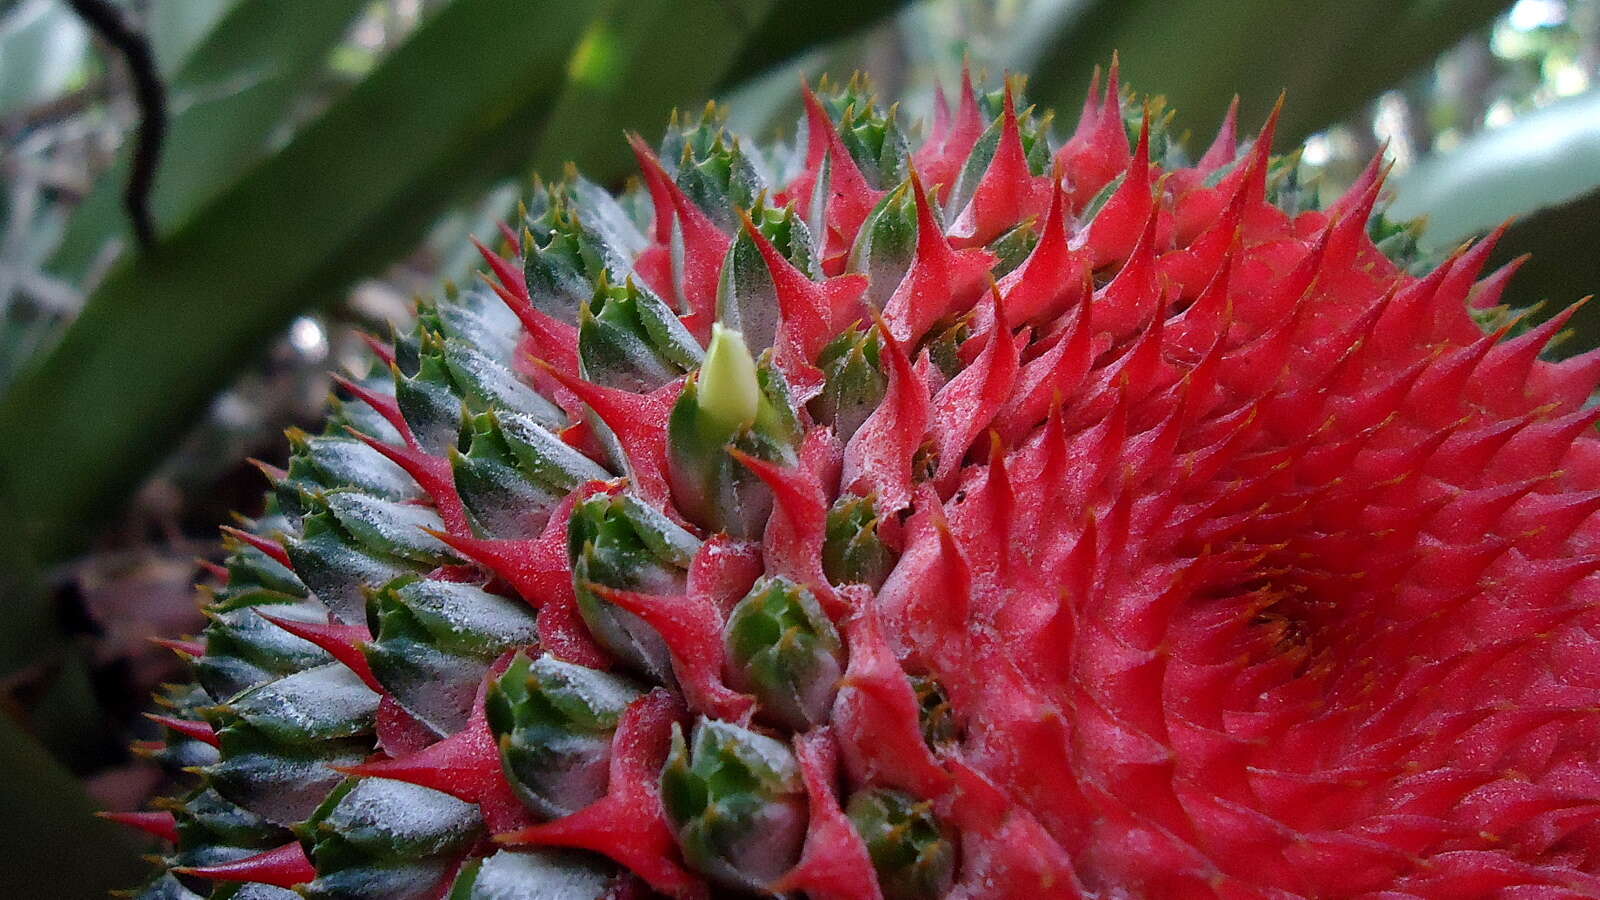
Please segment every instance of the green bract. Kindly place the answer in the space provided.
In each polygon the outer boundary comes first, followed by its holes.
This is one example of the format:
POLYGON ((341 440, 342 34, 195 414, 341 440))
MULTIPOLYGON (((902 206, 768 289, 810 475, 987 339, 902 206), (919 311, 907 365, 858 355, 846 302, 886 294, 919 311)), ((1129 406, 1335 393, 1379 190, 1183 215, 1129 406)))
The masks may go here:
POLYGON ((672 750, 660 780, 664 806, 686 858, 694 867, 727 886, 761 892, 796 863, 806 827, 806 804, 794 756, 784 744, 769 737, 729 723, 703 719, 694 726, 691 743, 685 742, 681 729, 674 725, 672 750))
POLYGON ((602 796, 607 784, 612 738, 624 709, 642 693, 633 682, 589 668, 563 662, 547 654, 531 659, 519 653, 503 675, 490 685, 485 704, 488 722, 497 742, 507 777, 525 803, 546 817, 568 815, 602 796))

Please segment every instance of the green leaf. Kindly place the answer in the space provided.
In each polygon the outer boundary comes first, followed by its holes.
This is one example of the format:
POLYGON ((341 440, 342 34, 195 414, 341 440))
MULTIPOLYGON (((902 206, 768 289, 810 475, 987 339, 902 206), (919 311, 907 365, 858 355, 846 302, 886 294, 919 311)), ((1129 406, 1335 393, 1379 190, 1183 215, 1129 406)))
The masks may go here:
POLYGON ((57 763, 7 715, 0 715, 0 771, 7 773, 0 781, 0 806, 6 813, 0 820, 0 846, 7 848, 0 866, 0 897, 54 897, 89 900, 106 897, 106 891, 134 884, 147 867, 136 856, 137 843, 119 827, 92 817, 93 806, 84 794, 80 782, 57 763))
POLYGON ((170 76, 177 73, 185 60, 211 35, 218 24, 227 14, 240 4, 243 0, 154 0, 145 15, 145 31, 149 38, 160 71, 170 76))
POLYGON ((684 3, 640 2, 615 2, 587 28, 568 65, 568 83, 552 114, 545 139, 533 159, 540 172, 555 173, 563 163, 576 160, 585 176, 603 185, 633 171, 633 152, 621 138, 622 130, 658 133, 670 108, 704 98, 729 73, 735 57, 775 4, 774 0, 698 0, 684 3))
POLYGON ((701 717, 687 743, 679 723, 674 723, 671 750, 661 774, 662 805, 687 864, 724 886, 758 893, 797 862, 804 838, 805 802, 797 762, 786 743, 736 724, 701 717))
POLYGON ((617 3, 588 29, 571 62, 569 85, 559 103, 535 161, 539 171, 553 174, 564 161, 577 161, 586 177, 603 185, 633 171, 632 153, 617 136, 624 129, 654 134, 664 125, 666 111, 726 90, 811 47, 867 27, 905 4, 908 0, 862 0, 845 5, 825 0, 698 0, 674 3, 656 0, 617 3))
POLYGON ((418 720, 442 735, 454 734, 466 724, 486 666, 504 651, 537 643, 534 611, 521 601, 494 594, 471 585, 424 579, 401 579, 370 598, 368 620, 378 622, 376 639, 362 647, 373 673, 386 691, 418 720))
MULTIPOLYGON (((1541 210, 1515 222, 1506 232, 1487 265, 1499 266, 1521 255, 1532 253, 1511 281, 1503 301, 1518 308, 1549 300, 1535 315, 1534 321, 1542 320, 1584 296, 1593 295, 1600 284, 1600 255, 1594 251, 1600 239, 1600 188, 1566 203, 1541 210)), ((1572 336, 1558 344, 1550 355, 1563 357, 1600 347, 1600 304, 1591 302, 1577 311, 1568 325, 1572 336)))
MULTIPOLYGON (((1401 219, 1427 215, 1427 227, 1420 238, 1424 250, 1445 251, 1473 235, 1485 232, 1506 220, 1563 204, 1600 188, 1600 92, 1593 92, 1536 110, 1500 128, 1479 133, 1455 149, 1426 158, 1394 182, 1396 198, 1387 215, 1401 219)), ((1590 225, 1591 241, 1598 234, 1590 225)))
POLYGON ((637 685, 623 677, 555 659, 547 653, 533 660, 519 653, 503 675, 489 684, 484 707, 510 785, 527 807, 541 816, 553 818, 568 815, 604 795, 613 737, 620 717, 640 693, 637 685))
POLYGON ((1236 92, 1240 95, 1246 122, 1260 122, 1281 90, 1288 93, 1278 132, 1278 143, 1285 146, 1342 117, 1493 18, 1507 4, 1506 0, 1307 0, 1289 5, 1275 0, 1243 0, 1224 4, 1206 0, 1104 0, 1086 5, 1060 4, 1046 7, 1065 21, 1026 20, 1017 30, 1014 55, 1005 62, 1012 70, 1032 72, 1028 93, 1038 104, 1070 114, 1079 107, 1093 66, 1107 64, 1115 50, 1120 56, 1124 81, 1166 96, 1183 124, 1208 141, 1236 92))
POLYGON ((719 86, 719 90, 728 88, 757 76, 771 67, 828 42, 864 31, 909 4, 909 0, 853 0, 847 3, 794 1, 773 4, 756 32, 746 43, 719 86))
POLYGON ((921 897, 945 895, 953 879, 955 849, 952 842, 926 802, 894 790, 875 788, 857 792, 849 801, 847 814, 853 827, 862 838, 877 874, 885 900, 910 900, 921 897))
POLYGON ((761 579, 728 614, 723 637, 727 653, 726 670, 731 686, 755 695, 767 717, 799 733, 827 722, 844 664, 842 645, 838 634, 810 590, 781 576, 761 579))
POLYGON ((310 838, 318 876, 301 890, 309 900, 360 897, 436 897, 453 879, 453 861, 482 836, 483 820, 477 806, 428 788, 383 778, 366 778, 356 781, 339 799, 322 808, 303 830, 310 838))
MULTIPOLYGON (((170 0, 155 7, 150 33, 165 39, 156 47, 168 76, 169 127, 152 194, 152 211, 161 235, 171 235, 268 150, 268 138, 279 128, 306 87, 323 70, 328 51, 339 41, 366 0, 320 0, 314 4, 287 0, 253 0, 246 2, 170 0)), ((97 179, 94 189, 75 212, 48 267, 66 279, 80 279, 113 239, 127 244, 131 231, 121 204, 130 160, 125 152, 117 164, 97 179)))

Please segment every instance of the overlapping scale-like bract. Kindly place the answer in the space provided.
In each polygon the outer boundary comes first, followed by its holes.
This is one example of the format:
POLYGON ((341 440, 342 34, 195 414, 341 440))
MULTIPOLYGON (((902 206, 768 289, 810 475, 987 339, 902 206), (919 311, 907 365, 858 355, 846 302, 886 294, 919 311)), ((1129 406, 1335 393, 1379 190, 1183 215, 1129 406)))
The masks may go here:
POLYGON ((577 176, 536 190, 479 284, 424 306, 416 329, 379 343, 372 374, 342 381, 335 416, 323 435, 298 433, 261 518, 230 533, 202 635, 168 644, 193 661, 196 686, 169 691, 148 756, 197 778, 192 794, 119 819, 172 843, 144 898, 699 898, 769 893, 825 900, 1044 898, 1600 897, 1600 449, 1590 405, 1600 357, 1542 358, 1569 312, 1530 328, 1500 304, 1511 270, 1484 272, 1494 236, 1430 263, 1382 213, 1382 160, 1326 208, 1271 151, 1273 120, 1241 146, 1234 112, 1195 164, 1122 90, 1114 66, 1063 141, 1020 97, 1021 81, 982 95, 970 83, 923 128, 874 105, 865 81, 807 94, 798 145, 769 148, 728 133, 721 110, 675 120, 658 146, 633 137, 643 185, 616 197, 577 176))

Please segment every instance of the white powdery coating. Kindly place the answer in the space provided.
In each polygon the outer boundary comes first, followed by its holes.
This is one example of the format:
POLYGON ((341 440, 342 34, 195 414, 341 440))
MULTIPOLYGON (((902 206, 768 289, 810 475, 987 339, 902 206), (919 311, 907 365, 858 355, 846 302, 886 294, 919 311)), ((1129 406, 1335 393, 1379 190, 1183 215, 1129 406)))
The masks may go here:
POLYGON ((353 534, 369 539, 368 543, 392 550, 408 557, 421 556, 425 561, 442 557, 449 559, 455 556, 449 548, 427 531, 445 531, 445 523, 432 509, 414 504, 396 503, 358 492, 340 491, 327 495, 328 504, 341 525, 353 534))
POLYGON ((620 709, 628 705, 640 695, 640 689, 629 681, 610 673, 563 661, 547 653, 532 661, 529 674, 542 683, 547 680, 558 685, 560 690, 577 696, 592 710, 620 709))
POLYGON ((471 585, 451 582, 424 580, 409 584, 399 590, 409 609, 428 623, 430 630, 436 632, 441 626, 456 638, 494 637, 498 646, 531 645, 537 641, 536 619, 532 610, 524 603, 493 594, 471 585))
POLYGON ((230 705, 246 721, 270 735, 287 735, 301 739, 342 737, 360 733, 370 727, 380 696, 366 686, 356 674, 341 663, 331 663, 295 673, 245 693, 230 705))
POLYGON ((386 778, 363 778, 349 791, 329 814, 327 823, 340 833, 379 837, 386 846, 401 847, 419 856, 431 855, 449 849, 465 833, 480 827, 482 822, 477 806, 432 789, 386 778))
POLYGON ((476 900, 590 900, 603 894, 611 878, 604 870, 579 854, 547 851, 531 851, 517 852, 503 850, 485 859, 473 884, 472 897, 476 900))
POLYGON ((496 407, 525 414, 547 427, 562 427, 565 423, 565 414, 553 403, 520 380, 508 369, 459 340, 449 338, 446 342, 446 364, 461 377, 459 381, 476 386, 485 392, 496 407))
POLYGON ((515 413, 496 413, 503 436, 524 464, 530 466, 534 475, 565 491, 569 491, 590 480, 607 480, 612 476, 603 467, 561 440, 532 418, 515 413), (530 457, 538 463, 530 462, 530 457))
POLYGON ((352 486, 390 499, 411 500, 422 497, 422 490, 404 470, 369 446, 353 439, 320 438, 313 441, 311 459, 314 465, 324 472, 331 483, 352 486))

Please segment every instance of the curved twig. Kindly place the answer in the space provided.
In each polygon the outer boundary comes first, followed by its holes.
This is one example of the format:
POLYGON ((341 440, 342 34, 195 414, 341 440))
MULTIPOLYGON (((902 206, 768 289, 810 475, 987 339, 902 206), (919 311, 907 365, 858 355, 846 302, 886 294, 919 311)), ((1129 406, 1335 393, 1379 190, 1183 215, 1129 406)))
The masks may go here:
POLYGON ((119 9, 107 0, 66 0, 71 8, 92 30, 123 56, 133 80, 135 97, 141 116, 123 201, 136 238, 142 247, 150 247, 155 241, 155 225, 150 207, 150 199, 167 125, 165 86, 161 80, 148 39, 127 22, 119 9))

